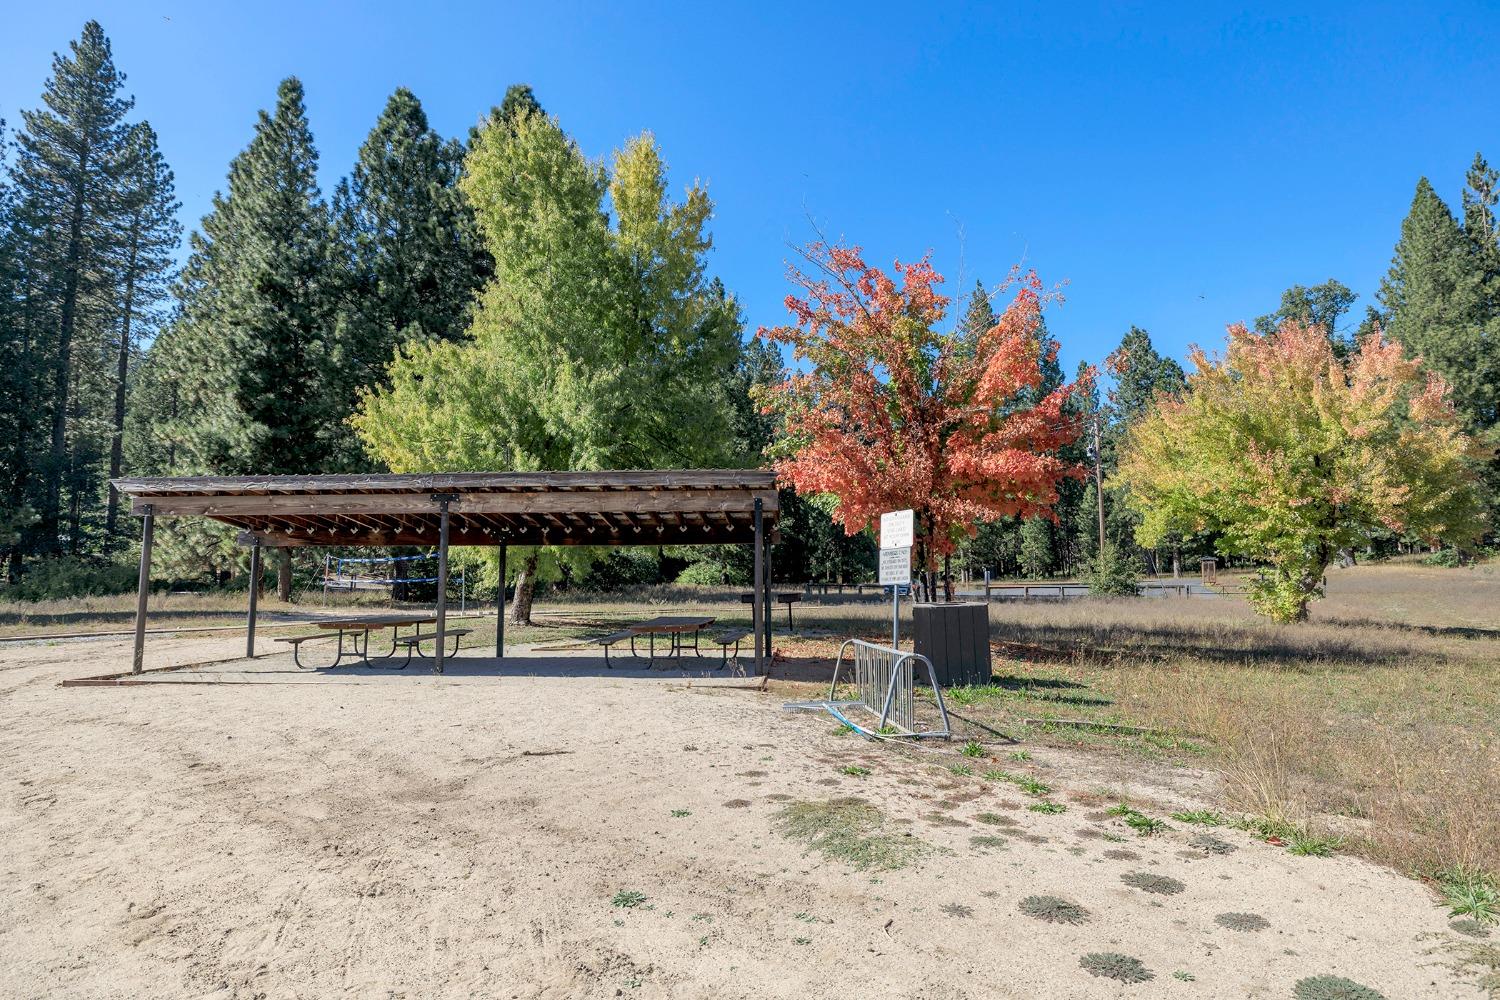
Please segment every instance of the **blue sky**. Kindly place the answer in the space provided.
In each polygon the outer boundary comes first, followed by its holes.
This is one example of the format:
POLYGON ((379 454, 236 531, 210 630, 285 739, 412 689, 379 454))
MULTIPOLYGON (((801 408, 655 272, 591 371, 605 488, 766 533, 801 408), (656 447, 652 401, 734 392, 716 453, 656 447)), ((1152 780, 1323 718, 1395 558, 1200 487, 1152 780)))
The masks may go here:
POLYGON ((195 224, 283 75, 301 76, 322 158, 324 189, 330 192, 392 88, 412 87, 440 132, 459 136, 515 81, 526 81, 591 156, 606 155, 639 130, 655 131, 679 184, 704 178, 717 205, 712 268, 742 300, 750 325, 782 322, 787 244, 812 238, 812 223, 865 246, 872 263, 914 258, 930 248, 953 293, 1000 279, 1017 260, 1038 268, 1047 283, 1067 281, 1067 301, 1048 314, 1067 366, 1103 358, 1131 323, 1148 328, 1160 349, 1181 356, 1189 343, 1220 344, 1224 325, 1272 310, 1285 286, 1337 277, 1369 299, 1384 271, 1417 178, 1425 173, 1456 210, 1464 172, 1477 149, 1500 162, 1500 6, 1321 4, 1315 13, 1194 5, 946 4, 228 3, 161 3, 14 4, 0 39, 0 117, 35 104, 51 58, 93 16, 104 25, 142 116, 153 122, 177 177, 187 225, 195 224))

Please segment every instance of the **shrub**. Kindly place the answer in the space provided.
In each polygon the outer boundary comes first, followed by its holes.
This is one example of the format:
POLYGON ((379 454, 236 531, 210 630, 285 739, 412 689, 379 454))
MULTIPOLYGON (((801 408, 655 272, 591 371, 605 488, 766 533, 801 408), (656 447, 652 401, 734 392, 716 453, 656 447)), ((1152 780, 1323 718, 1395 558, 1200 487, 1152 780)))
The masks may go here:
POLYGON ((730 582, 726 569, 719 563, 707 561, 690 563, 678 576, 675 582, 681 585, 693 585, 716 586, 724 585, 730 582))
POLYGON ((1426 556, 1423 561, 1424 565, 1446 568, 1458 568, 1462 563, 1462 558, 1457 549, 1449 548, 1442 548, 1426 556))
POLYGON ((1104 551, 1090 563, 1085 578, 1091 594, 1107 596, 1138 596, 1137 585, 1141 570, 1134 558, 1123 557, 1115 548, 1105 547, 1104 551))
POLYGON ((120 594, 135 590, 138 580, 138 568, 131 564, 107 562, 71 556, 64 556, 31 563, 21 580, 0 590, 0 595, 8 599, 31 601, 120 594))

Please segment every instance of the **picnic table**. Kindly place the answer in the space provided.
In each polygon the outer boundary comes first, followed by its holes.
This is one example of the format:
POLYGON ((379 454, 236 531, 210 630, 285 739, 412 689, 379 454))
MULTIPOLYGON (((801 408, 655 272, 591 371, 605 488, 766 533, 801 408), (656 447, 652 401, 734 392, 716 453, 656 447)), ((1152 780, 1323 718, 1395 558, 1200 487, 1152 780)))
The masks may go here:
MULTIPOLYGON (((330 669, 339 665, 347 653, 365 666, 378 667, 377 660, 390 660, 396 656, 399 645, 408 646, 406 659, 400 666, 389 669, 403 669, 411 658, 411 637, 403 641, 400 636, 401 629, 411 627, 418 636, 422 626, 436 624, 437 618, 431 615, 384 615, 321 621, 314 623, 317 628, 337 634, 338 646, 333 663, 317 669, 330 669), (387 630, 391 630, 391 649, 386 653, 371 657, 368 650, 370 633, 387 630)), ((301 668, 299 648, 301 642, 322 637, 314 635, 282 640, 292 644, 295 663, 301 668)))
MULTIPOLYGON (((781 603, 786 605, 788 616, 788 630, 794 631, 792 612, 792 604, 801 601, 803 595, 799 592, 777 592, 774 596, 775 603, 781 603)), ((741 603, 753 604, 755 598, 753 593, 741 593, 740 597, 741 603)))
POLYGON ((645 621, 630 624, 625 627, 631 634, 631 655, 637 655, 634 648, 634 636, 645 635, 650 638, 648 661, 655 662, 654 643, 656 634, 666 634, 671 641, 666 657, 676 657, 680 660, 684 647, 684 636, 692 636, 692 649, 695 655, 702 656, 698 644, 699 635, 714 624, 716 618, 704 616, 661 616, 645 621))

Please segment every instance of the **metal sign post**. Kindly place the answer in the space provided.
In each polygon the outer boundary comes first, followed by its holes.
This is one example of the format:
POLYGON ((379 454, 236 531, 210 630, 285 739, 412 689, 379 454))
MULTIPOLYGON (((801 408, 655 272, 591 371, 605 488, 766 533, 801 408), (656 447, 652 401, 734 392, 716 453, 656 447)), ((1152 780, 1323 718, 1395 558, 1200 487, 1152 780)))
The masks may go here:
POLYGON ((911 549, 914 538, 914 514, 912 510, 882 513, 880 529, 879 584, 892 588, 892 649, 899 649, 899 606, 900 586, 911 584, 911 549))

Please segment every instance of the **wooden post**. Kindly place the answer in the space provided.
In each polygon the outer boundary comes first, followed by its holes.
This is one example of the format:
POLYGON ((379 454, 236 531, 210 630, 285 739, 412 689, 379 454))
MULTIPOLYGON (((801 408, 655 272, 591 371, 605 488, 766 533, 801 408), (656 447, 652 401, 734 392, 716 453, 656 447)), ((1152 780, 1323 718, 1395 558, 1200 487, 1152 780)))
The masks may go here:
POLYGON ((249 578, 249 591, 247 623, 246 658, 254 658, 255 654, 254 646, 258 599, 261 576, 261 540, 255 537, 251 544, 251 554, 249 578))
POLYGON ((765 652, 767 646, 762 615, 762 605, 764 598, 764 580, 765 576, 764 545, 763 504, 761 498, 756 497, 753 504, 753 563, 752 616, 754 639, 754 658, 758 675, 763 668, 765 652))
POLYGON ((143 505, 143 529, 138 581, 138 595, 135 626, 132 673, 138 674, 142 672, 146 621, 150 579, 150 567, 154 534, 154 510, 152 504, 143 505))
POLYGON ((765 671, 768 675, 773 657, 772 638, 773 632, 772 623, 774 606, 772 588, 772 541, 768 532, 765 537, 765 556, 764 593, 761 605, 765 629, 765 671))
POLYGON ((448 577, 448 549, 450 518, 449 504, 455 498, 449 494, 437 494, 432 498, 439 503, 440 515, 436 618, 436 650, 434 668, 435 673, 442 674, 444 667, 444 646, 446 626, 446 589, 448 577))
POLYGON ((501 543, 498 550, 497 628, 496 645, 496 659, 502 659, 504 654, 504 639, 506 592, 506 564, 507 548, 505 544, 501 543))
POLYGON ((1099 419, 1096 413, 1094 418, 1092 430, 1093 434, 1097 508, 1099 540, 1098 545, 1098 557, 1102 566, 1104 559, 1106 541, 1104 499, 1102 480, 1102 457, 1100 437, 1099 419))

